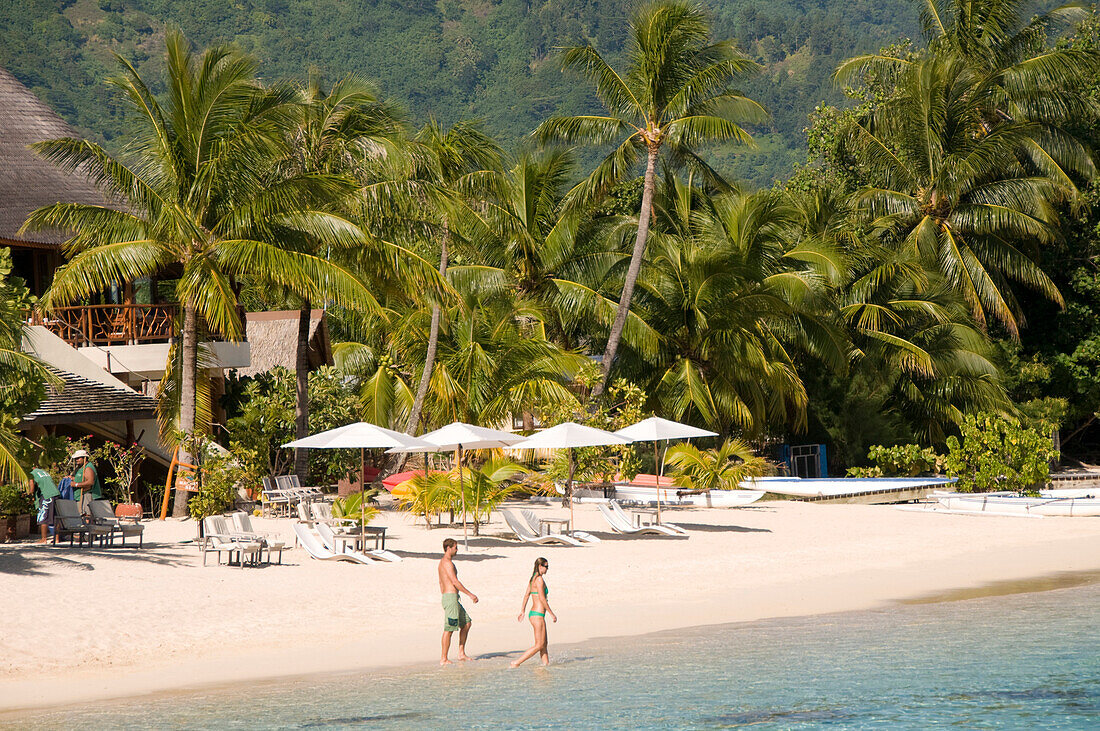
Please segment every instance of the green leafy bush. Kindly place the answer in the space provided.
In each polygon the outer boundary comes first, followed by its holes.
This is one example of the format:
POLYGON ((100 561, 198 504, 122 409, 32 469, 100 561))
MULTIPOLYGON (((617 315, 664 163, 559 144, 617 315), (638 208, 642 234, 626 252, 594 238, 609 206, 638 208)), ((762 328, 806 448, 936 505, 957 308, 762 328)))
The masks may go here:
POLYGON ((369 524, 372 519, 378 515, 379 511, 376 507, 370 504, 371 496, 369 490, 365 498, 366 502, 364 504, 364 493, 360 491, 350 494, 343 498, 338 498, 333 501, 332 512, 334 517, 354 520, 364 525, 369 524))
POLYGON ((23 514, 35 513, 33 497, 28 494, 24 488, 14 483, 0 485, 0 515, 10 516, 14 517, 23 514))
POLYGON ((233 507, 237 496, 237 489, 247 475, 231 455, 217 453, 206 456, 202 465, 202 477, 198 490, 190 499, 188 503, 189 512, 192 518, 197 520, 224 512, 233 507))
POLYGON ((921 447, 915 444, 906 444, 888 447, 880 445, 871 446, 867 456, 874 466, 849 468, 847 474, 851 477, 910 477, 942 474, 944 466, 944 457, 930 447, 921 447))
POLYGON ((1050 475, 1050 463, 1059 456, 1048 435, 993 414, 982 413, 968 416, 961 427, 962 441, 952 435, 947 441, 949 451, 945 459, 946 474, 958 478, 957 489, 964 492, 981 492, 1007 490, 1022 491, 1030 487, 1047 483, 1050 475))

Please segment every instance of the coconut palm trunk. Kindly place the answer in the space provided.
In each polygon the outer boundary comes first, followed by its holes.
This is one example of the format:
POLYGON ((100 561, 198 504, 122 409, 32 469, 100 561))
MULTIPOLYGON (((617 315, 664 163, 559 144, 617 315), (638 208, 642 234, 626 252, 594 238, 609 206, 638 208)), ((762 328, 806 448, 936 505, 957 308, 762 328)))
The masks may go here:
MULTIPOLYGON (((427 348, 424 367, 406 427, 406 433, 413 436, 418 428, 423 407, 430 384, 435 361, 438 349, 441 312, 440 304, 433 304, 427 348)), ((445 277, 448 265, 450 230, 445 224, 442 238, 439 271, 440 277, 445 277)))
POLYGON ((649 143, 647 153, 647 163, 636 238, 621 295, 615 319, 612 326, 601 364, 602 377, 593 390, 592 397, 598 397, 605 389, 611 367, 616 355, 629 312, 632 296, 639 274, 646 247, 652 212, 652 207, 655 191, 655 182, 656 166, 659 150, 659 143, 649 143))
MULTIPOLYGON (((179 429, 185 439, 191 436, 195 429, 196 417, 196 398, 198 358, 198 327, 197 314, 194 308, 185 303, 184 311, 181 352, 182 362, 179 419, 179 429)), ((187 516, 189 495, 187 491, 176 489, 172 517, 183 518, 187 516)), ((181 445, 180 454, 180 461, 187 464, 194 464, 193 457, 181 445)))
MULTIPOLYGON (((309 351, 309 331, 311 316, 311 302, 306 300, 299 312, 296 354, 296 388, 295 429, 296 439, 301 439, 309 435, 309 412, 308 379, 310 370, 309 351)), ((294 465, 294 473, 304 485, 308 477, 309 458, 308 449, 299 448, 295 450, 294 465)))

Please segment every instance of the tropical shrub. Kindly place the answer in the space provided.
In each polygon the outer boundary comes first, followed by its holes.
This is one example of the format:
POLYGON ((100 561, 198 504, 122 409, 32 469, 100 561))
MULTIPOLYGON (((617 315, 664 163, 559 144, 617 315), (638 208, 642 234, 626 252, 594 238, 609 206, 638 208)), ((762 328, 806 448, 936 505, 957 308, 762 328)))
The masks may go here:
POLYGON ((198 484, 198 489, 188 501, 188 509, 191 517, 196 520, 224 512, 234 506, 238 488, 246 478, 246 473, 231 455, 220 453, 212 453, 208 451, 201 466, 201 479, 198 484))
POLYGON ((34 503, 33 498, 20 484, 14 482, 0 485, 0 515, 15 517, 19 515, 34 513, 34 503))
POLYGON ((98 449, 94 451, 92 455, 97 464, 108 463, 112 469, 103 471, 102 481, 108 489, 112 501, 116 503, 133 503, 133 489, 140 471, 141 465, 145 458, 145 449, 136 443, 126 447, 113 441, 107 441, 98 449))
POLYGON ((431 519, 445 511, 454 509, 457 487, 450 472, 431 472, 417 475, 405 483, 406 490, 398 497, 398 508, 419 517, 423 517, 428 528, 432 527, 431 519))
MULTIPOLYGON (((481 516, 487 516, 520 487, 512 479, 528 471, 525 467, 507 458, 493 458, 480 467, 464 469, 462 487, 465 494, 465 505, 468 513, 472 515, 474 526, 474 536, 479 535, 481 516)), ((457 509, 462 507, 460 492, 457 509)))
POLYGON ((870 448, 867 457, 875 465, 868 467, 856 467, 848 469, 848 477, 909 477, 941 474, 943 470, 944 457, 931 448, 913 444, 891 446, 875 445, 870 448))
POLYGON ((751 448, 740 440, 728 439, 717 449, 702 450, 692 444, 681 444, 669 450, 666 461, 672 468, 671 474, 674 484, 683 488, 699 490, 724 490, 737 489, 740 482, 746 478, 771 474, 774 470, 766 460, 754 454, 751 448))
POLYGON ((980 413, 966 417, 961 427, 962 441, 952 435, 947 441, 949 451, 944 461, 947 475, 959 478, 955 488, 963 492, 981 492, 1007 490, 1021 491, 1031 487, 1045 484, 1049 481, 1050 463, 1059 457, 1049 435, 994 414, 980 413))
POLYGON ((332 510, 333 517, 353 520, 363 525, 369 524, 372 519, 378 515, 379 511, 376 507, 370 504, 371 494, 360 491, 348 495, 343 498, 338 498, 333 501, 332 510))

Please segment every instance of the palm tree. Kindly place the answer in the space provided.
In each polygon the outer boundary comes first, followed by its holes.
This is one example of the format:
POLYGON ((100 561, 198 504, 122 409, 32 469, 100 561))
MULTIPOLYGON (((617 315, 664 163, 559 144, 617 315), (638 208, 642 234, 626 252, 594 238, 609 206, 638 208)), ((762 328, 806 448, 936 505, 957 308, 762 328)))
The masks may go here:
POLYGON ((691 444, 681 444, 670 449, 666 461, 673 469, 673 483, 681 487, 696 490, 725 490, 738 489, 741 481, 751 477, 766 476, 774 471, 765 459, 755 455, 752 449, 741 440, 728 439, 716 449, 702 450, 691 444))
POLYGON ((632 364, 628 371, 645 387, 654 411, 724 431, 735 429, 759 434, 771 426, 799 426, 804 423, 807 395, 795 360, 801 353, 836 371, 844 372, 850 344, 834 323, 835 312, 828 297, 827 283, 843 267, 833 251, 798 240, 797 215, 783 194, 767 191, 751 194, 730 193, 710 198, 689 182, 668 178, 657 200, 657 218, 650 254, 640 279, 637 302, 640 313, 660 336, 656 357, 632 364))
MULTIPOLYGON (((187 436, 196 432, 196 390, 200 337, 205 330, 235 340, 243 336, 234 281, 251 278, 273 283, 307 299, 330 298, 341 304, 369 308, 376 305, 354 273, 306 251, 289 249, 275 242, 306 237, 343 249, 365 241, 362 231, 345 218, 330 212, 333 202, 355 191, 355 182, 338 176, 310 173, 271 179, 272 166, 285 155, 286 131, 299 110, 290 87, 263 88, 257 81, 255 60, 227 46, 213 46, 196 56, 180 31, 170 29, 166 38, 167 92, 162 103, 129 62, 119 58, 124 74, 112 82, 139 116, 142 126, 123 156, 116 158, 94 142, 66 138, 37 144, 37 152, 66 169, 84 171, 119 208, 62 203, 37 210, 28 218, 25 229, 58 229, 76 232, 66 246, 71 261, 59 269, 43 303, 47 309, 91 295, 119 281, 132 281, 158 273, 176 276, 175 295, 182 307, 181 370, 179 430, 187 436)), ((187 492, 177 491, 173 515, 186 516, 187 492)))
POLYGON ((22 342, 26 328, 26 314, 34 302, 21 279, 11 277, 12 265, 9 248, 1 248, 0 253, 0 482, 24 479, 26 475, 19 459, 20 438, 15 430, 22 416, 35 406, 42 395, 42 385, 48 382, 59 386, 58 380, 40 361, 22 351, 22 342))
POLYGON ((855 199, 884 245, 910 254, 927 268, 938 272, 966 301, 982 327, 991 317, 1016 337, 1022 316, 1009 283, 1020 282, 1059 304, 1063 301, 1055 285, 1034 260, 1036 247, 1058 239, 1056 204, 1076 198, 1077 191, 1066 170, 1086 178, 1092 175, 1093 164, 1086 150, 1069 142, 1060 146, 1057 163, 1035 162, 1043 127, 1027 121, 1005 121, 990 129, 985 122, 989 82, 960 58, 933 56, 910 65, 900 74, 897 94, 852 126, 846 141, 870 183, 855 199))
MULTIPOLYGON (((467 205, 471 203, 470 194, 486 191, 486 184, 501 167, 501 154, 498 145, 473 122, 459 122, 447 130, 432 119, 417 135, 416 141, 424 152, 424 165, 418 176, 430 184, 442 195, 434 196, 430 202, 435 204, 432 219, 439 232, 439 276, 446 277, 451 245, 457 218, 465 213, 467 205)), ((423 408, 433 376, 439 341, 441 306, 433 302, 427 347, 424 364, 405 430, 410 435, 415 434, 420 422, 423 408)))
POLYGON ((618 349, 642 263, 650 227, 658 159, 664 148, 671 162, 699 168, 715 184, 722 181, 693 149, 700 144, 718 142, 749 143, 752 139, 738 123, 761 121, 767 116, 761 106, 730 88, 731 82, 757 67, 738 52, 732 41, 710 42, 710 27, 702 6, 678 0, 666 0, 643 5, 632 19, 626 53, 629 62, 622 76, 591 46, 566 48, 562 67, 579 71, 593 86, 608 114, 550 118, 536 130, 536 136, 544 141, 555 139, 600 145, 617 142, 617 146, 574 192, 573 199, 584 206, 593 194, 600 194, 633 173, 644 151, 645 178, 633 250, 601 364, 603 377, 593 391, 593 397, 602 393, 618 349))
MULTIPOLYGON (((397 111, 379 99, 375 89, 359 77, 347 76, 326 90, 318 72, 311 71, 306 84, 298 91, 303 112, 297 125, 292 129, 288 155, 278 166, 279 173, 293 177, 312 174, 345 175, 362 179, 370 158, 383 154, 398 143, 403 132, 397 111)), ((309 330, 312 302, 306 297, 300 305, 296 355, 296 438, 307 437, 309 429, 308 377, 309 373, 309 330)), ((294 472, 304 481, 308 471, 309 457, 308 450, 298 448, 295 452, 294 472)), ((313 237, 301 241, 312 254, 331 258, 332 251, 309 250, 321 242, 313 237)), ((372 267, 373 278, 378 280, 380 273, 372 267)))

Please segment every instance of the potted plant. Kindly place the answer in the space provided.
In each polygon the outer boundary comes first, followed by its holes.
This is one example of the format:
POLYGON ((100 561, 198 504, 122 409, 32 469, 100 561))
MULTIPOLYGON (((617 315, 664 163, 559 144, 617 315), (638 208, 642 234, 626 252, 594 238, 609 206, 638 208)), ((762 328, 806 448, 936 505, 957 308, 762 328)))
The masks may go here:
POLYGON ((118 518, 141 519, 143 512, 142 504, 133 499, 133 491, 145 454, 144 449, 137 443, 125 446, 109 441, 94 453, 97 460, 109 463, 113 469, 114 475, 104 477, 112 498, 116 504, 115 513, 118 518))
POLYGON ((30 533, 31 521, 34 510, 34 502, 32 497, 22 486, 15 484, 0 485, 0 538, 5 542, 16 540, 27 537, 30 533))

